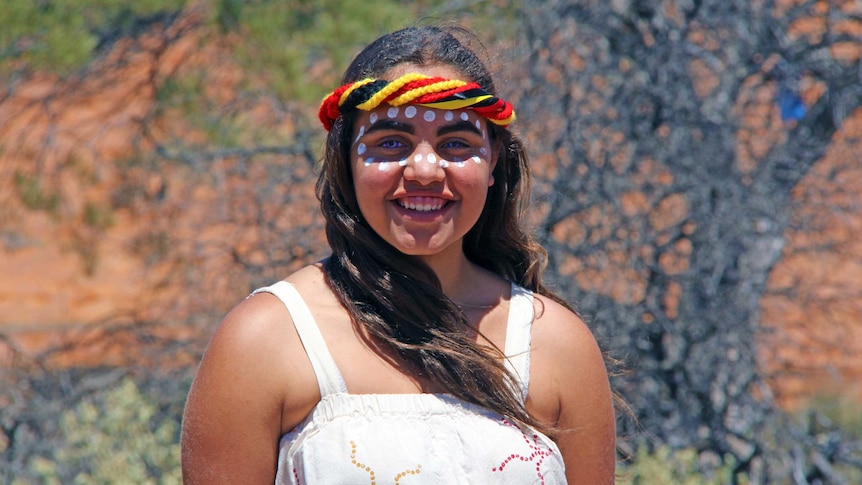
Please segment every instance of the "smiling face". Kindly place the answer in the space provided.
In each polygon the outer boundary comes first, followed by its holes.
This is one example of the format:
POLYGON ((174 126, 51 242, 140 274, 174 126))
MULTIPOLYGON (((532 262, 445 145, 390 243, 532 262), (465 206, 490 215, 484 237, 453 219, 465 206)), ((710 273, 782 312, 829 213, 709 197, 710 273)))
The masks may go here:
POLYGON ((410 255, 429 256, 449 251, 461 251, 461 241, 478 219, 484 207, 488 189, 493 183, 492 173, 496 161, 491 149, 486 120, 470 110, 441 110, 411 105, 396 107, 385 105, 369 112, 361 112, 355 123, 351 151, 351 165, 357 202, 364 217, 373 230, 396 249, 410 255))

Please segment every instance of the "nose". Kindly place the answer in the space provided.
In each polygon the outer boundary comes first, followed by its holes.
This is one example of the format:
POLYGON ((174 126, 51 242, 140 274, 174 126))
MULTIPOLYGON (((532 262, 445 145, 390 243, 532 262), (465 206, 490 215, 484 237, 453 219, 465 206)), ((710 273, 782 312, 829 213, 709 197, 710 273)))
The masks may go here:
POLYGON ((409 155, 403 174, 405 179, 417 182, 423 185, 444 181, 445 176, 445 172, 441 166, 441 160, 430 146, 424 143, 419 145, 413 153, 409 155))

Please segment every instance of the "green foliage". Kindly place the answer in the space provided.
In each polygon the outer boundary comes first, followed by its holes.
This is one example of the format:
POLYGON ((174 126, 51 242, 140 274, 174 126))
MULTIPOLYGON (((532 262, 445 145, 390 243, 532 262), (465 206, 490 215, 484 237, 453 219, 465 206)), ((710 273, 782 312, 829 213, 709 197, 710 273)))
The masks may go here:
POLYGON ((345 2, 341 0, 304 0, 241 2, 234 0, 221 0, 219 4, 217 18, 223 29, 234 28, 241 33, 243 41, 239 48, 238 56, 247 68, 266 76, 268 86, 283 99, 317 100, 323 96, 325 88, 307 84, 310 80, 307 74, 318 62, 326 63, 326 71, 340 70, 362 45, 372 40, 382 32, 401 27, 415 18, 421 9, 422 2, 402 2, 398 0, 377 0, 373 2, 345 2))
POLYGON ((48 0, 36 1, 0 0, 0 57, 0 61, 11 59, 22 61, 31 68, 64 74, 78 68, 90 59, 94 50, 102 39, 134 34, 138 20, 161 13, 179 11, 188 0, 139 0, 131 3, 121 0, 48 0))
POLYGON ((56 193, 48 193, 40 181, 38 177, 33 176, 18 172, 14 177, 14 184, 19 196, 26 207, 32 210, 41 210, 49 212, 55 211, 59 205, 60 201, 60 196, 56 193))
POLYGON ((850 437, 853 441, 862 441, 862 410, 857 401, 847 396, 835 395, 821 395, 811 400, 805 412, 809 417, 812 413, 820 415, 828 419, 830 425, 839 428, 850 437))
POLYGON ((743 484, 749 483, 746 477, 737 475, 733 482, 733 473, 734 463, 732 457, 726 457, 724 462, 709 473, 704 473, 699 462, 698 452, 692 448, 680 449, 673 449, 665 444, 650 452, 644 445, 640 448, 633 462, 621 470, 617 481, 617 485, 648 485, 655 484, 678 485, 722 485, 734 483, 743 484))
POLYGON ((84 223, 88 226, 98 230, 105 230, 112 226, 114 222, 113 214, 110 208, 105 206, 91 203, 87 203, 84 209, 83 217, 84 223))
MULTIPOLYGON (((143 484, 181 484, 179 437, 179 416, 161 414, 157 403, 141 393, 134 380, 125 379, 118 385, 91 399, 82 400, 73 410, 66 411, 59 419, 63 445, 49 457, 36 457, 30 461, 30 472, 40 483, 51 484, 68 483, 91 485, 130 483, 143 484)), ((23 479, 12 484, 30 483, 23 479)))

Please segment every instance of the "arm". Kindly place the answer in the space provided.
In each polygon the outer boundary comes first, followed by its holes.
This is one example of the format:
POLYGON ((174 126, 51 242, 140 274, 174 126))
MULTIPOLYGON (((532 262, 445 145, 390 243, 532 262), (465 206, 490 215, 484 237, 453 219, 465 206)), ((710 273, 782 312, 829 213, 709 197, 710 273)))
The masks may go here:
POLYGON ((528 403, 537 417, 556 426, 560 431, 555 438, 565 462, 567 479, 570 485, 592 484, 609 485, 614 483, 616 454, 615 443, 615 419, 613 401, 603 356, 591 332, 581 319, 563 307, 542 297, 545 308, 534 324, 530 397, 528 403))
POLYGON ((221 323, 208 347, 190 391, 185 410, 182 431, 182 464, 184 484, 274 483, 279 438, 306 415, 319 397, 315 378, 302 349, 288 312, 273 295, 259 294, 241 303, 221 323), (304 356, 298 359, 290 356, 304 356))

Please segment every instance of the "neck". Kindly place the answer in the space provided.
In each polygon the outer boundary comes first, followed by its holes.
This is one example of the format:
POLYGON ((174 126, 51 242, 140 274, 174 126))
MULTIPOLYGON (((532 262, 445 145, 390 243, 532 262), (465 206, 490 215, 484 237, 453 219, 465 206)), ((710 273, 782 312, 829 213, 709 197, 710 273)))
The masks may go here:
POLYGON ((493 282, 504 283, 502 278, 469 261, 459 247, 457 251, 420 257, 434 271, 440 282, 444 294, 455 302, 470 305, 485 305, 498 301, 500 294, 500 285, 493 282))

